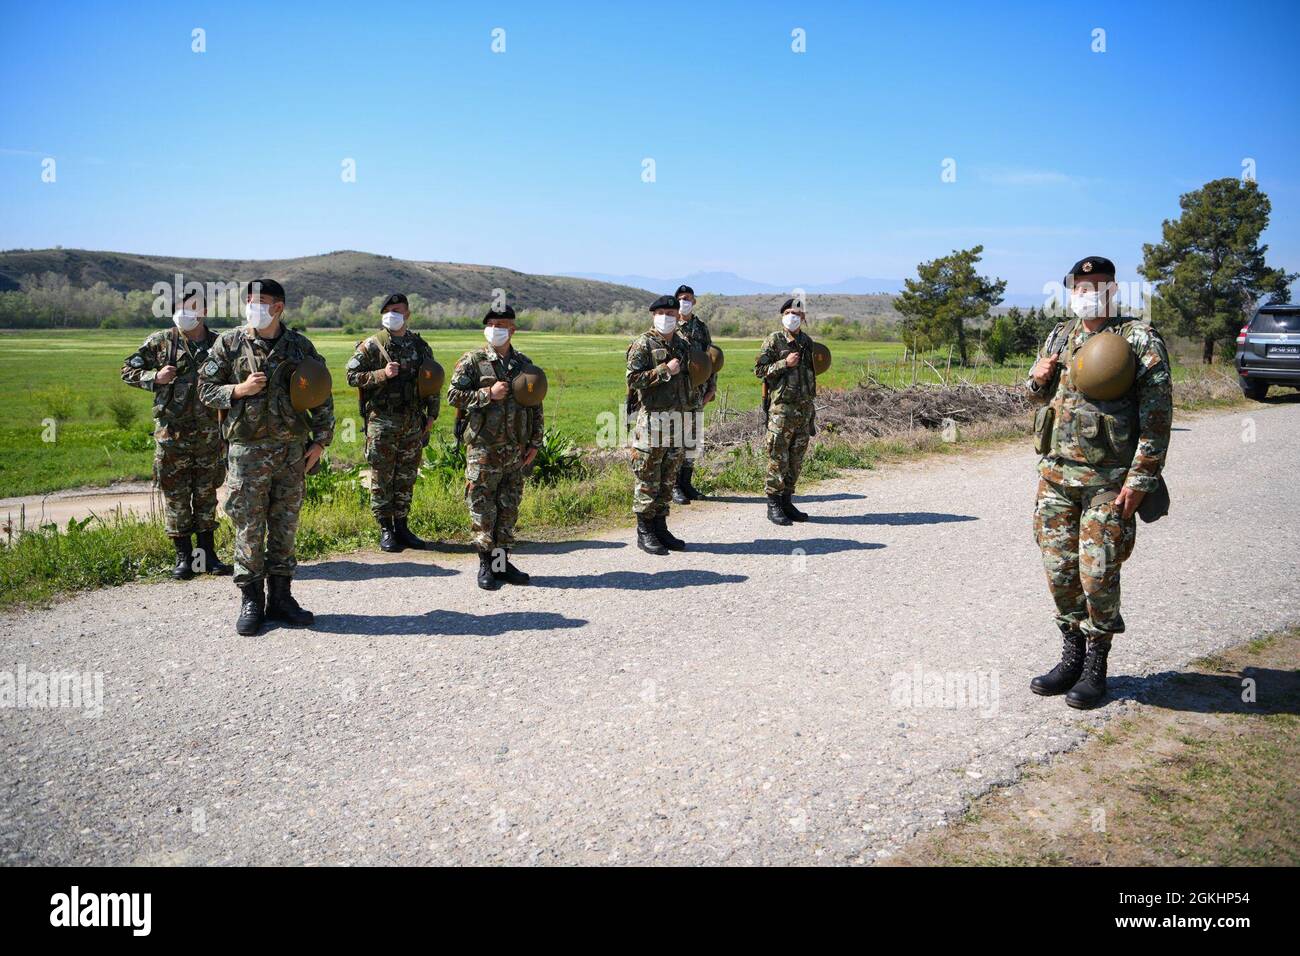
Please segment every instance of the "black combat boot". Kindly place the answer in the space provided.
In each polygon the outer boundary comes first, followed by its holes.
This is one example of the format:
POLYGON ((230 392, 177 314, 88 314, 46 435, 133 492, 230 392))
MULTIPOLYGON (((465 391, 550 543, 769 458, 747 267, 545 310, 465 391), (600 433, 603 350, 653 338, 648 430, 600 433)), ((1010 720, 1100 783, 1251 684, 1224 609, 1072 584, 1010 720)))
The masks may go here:
POLYGON ((1058 695, 1064 693, 1074 686, 1083 670, 1086 643, 1083 634, 1077 631, 1063 632, 1063 647, 1061 661, 1047 673, 1033 678, 1030 685, 1031 692, 1045 696, 1058 695))
POLYGON ((1080 678, 1066 694, 1066 703, 1073 708, 1086 709, 1094 707, 1101 702, 1106 693, 1107 659, 1111 644, 1109 638, 1089 642, 1080 678))
POLYGON ((683 540, 676 537, 669 531, 666 522, 668 517, 667 513, 659 513, 653 520, 653 529, 660 542, 670 551, 685 551, 687 546, 683 540))
POLYGON ((683 478, 683 487, 687 497, 693 500, 702 500, 706 497, 693 485, 693 474, 695 465, 692 463, 687 463, 682 466, 683 478))
POLYGON ((266 609, 266 619, 281 622, 291 626, 308 626, 314 623, 314 615, 301 607, 291 594, 291 577, 282 575, 272 575, 267 578, 269 588, 266 609))
POLYGON ((767 514, 768 520, 777 525, 782 526, 790 526, 792 522, 783 509, 782 504, 781 497, 776 495, 768 495, 767 502, 767 514))
POLYGON ((499 549, 501 555, 504 559, 504 570, 499 571, 493 570, 493 576, 499 581, 515 585, 528 585, 531 577, 526 573, 521 571, 509 561, 509 552, 499 549))
POLYGON ((425 550, 429 548, 429 543, 415 535, 409 528, 407 516, 393 519, 393 525, 397 541, 406 547, 417 550, 425 550))
POLYGON ((388 517, 379 518, 380 532, 380 547, 382 551, 389 553, 398 553, 404 550, 404 546, 397 536, 393 519, 388 517))
POLYGON ((213 528, 196 533, 197 549, 201 552, 203 573, 215 575, 229 575, 233 573, 233 567, 220 561, 215 548, 213 528))
POLYGON ((175 564, 171 572, 174 579, 181 580, 188 580, 193 578, 191 540, 190 535, 171 537, 175 550, 175 564))
POLYGON ((239 616, 236 625, 237 633, 243 636, 252 636, 258 634, 264 624, 265 604, 264 586, 261 579, 239 585, 242 596, 239 616))
POLYGON ((653 519, 643 514, 637 513, 637 544, 640 549, 654 555, 665 555, 669 552, 657 535, 653 519))
POLYGON ((792 493, 786 492, 780 496, 780 503, 781 509, 785 516, 794 522, 805 522, 809 520, 809 516, 805 513, 795 507, 792 502, 792 493))
POLYGON ((493 572, 492 565, 492 551, 479 551, 480 564, 477 576, 477 584, 482 589, 492 591, 499 590, 501 583, 493 572))
POLYGON ((684 489, 682 481, 682 473, 680 470, 672 491, 672 500, 674 504, 681 505, 687 505, 691 502, 688 494, 684 489))

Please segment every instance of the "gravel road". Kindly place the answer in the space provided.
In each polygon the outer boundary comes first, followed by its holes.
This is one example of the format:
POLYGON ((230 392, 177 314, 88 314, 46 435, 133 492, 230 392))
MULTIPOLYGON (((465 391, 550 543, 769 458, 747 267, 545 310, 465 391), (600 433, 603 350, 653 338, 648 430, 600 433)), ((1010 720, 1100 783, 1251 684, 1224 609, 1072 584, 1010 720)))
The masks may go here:
POLYGON ((0 709, 0 860, 10 863, 413 863, 869 863, 893 852, 914 833, 959 814, 969 797, 1016 776, 1018 767, 1070 747, 1137 697, 1159 703, 1161 677, 1196 657, 1300 619, 1295 481, 1300 471, 1300 404, 1289 402, 1179 420, 1168 470, 1174 511, 1157 525, 1140 526, 1136 553, 1125 569, 1127 631, 1112 654, 1112 704, 1087 715, 1027 692, 1027 680, 1053 662, 1059 646, 1031 528, 1035 458, 1024 446, 889 467, 818 486, 799 499, 815 522, 785 530, 766 523, 761 498, 738 497, 677 510, 673 528, 693 545, 688 553, 655 559, 636 550, 630 529, 520 552, 535 584, 489 594, 476 590, 467 554, 356 555, 303 568, 296 593, 318 616, 314 631, 276 630, 257 640, 233 635, 234 592, 229 580, 132 585, 78 597, 49 609, 0 617, 0 670, 102 674, 102 714, 66 707, 0 709))

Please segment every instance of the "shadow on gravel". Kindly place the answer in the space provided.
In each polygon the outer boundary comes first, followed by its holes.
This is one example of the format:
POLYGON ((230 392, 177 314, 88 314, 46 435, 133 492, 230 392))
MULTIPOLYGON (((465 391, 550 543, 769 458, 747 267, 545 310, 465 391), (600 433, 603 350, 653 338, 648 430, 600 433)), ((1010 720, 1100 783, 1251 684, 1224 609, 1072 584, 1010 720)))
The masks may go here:
POLYGON ((810 515, 810 523, 841 525, 871 525, 904 526, 952 523, 978 520, 977 516, 924 512, 913 513, 889 513, 837 516, 826 516, 810 515))
POLYGON ((348 581, 397 578, 445 577, 460 574, 457 570, 440 567, 431 563, 427 564, 410 561, 378 562, 373 563, 343 560, 301 566, 294 571, 294 578, 302 580, 348 581))
POLYGON ((1300 671, 1247 667, 1238 674, 1209 674, 1197 672, 1166 671, 1144 677, 1119 678, 1109 681, 1109 696, 1114 700, 1135 700, 1143 704, 1170 710, 1211 714, 1269 715, 1300 715, 1300 671), (1254 701, 1242 700, 1247 691, 1246 679, 1254 682, 1249 691, 1254 701))
POLYGON ((587 550, 599 550, 620 549, 629 546, 624 542, 592 539, 548 542, 518 542, 517 547, 520 554, 565 554, 587 550))
POLYGON ((399 635, 422 634, 433 636, 497 636, 511 631, 572 629, 587 625, 587 621, 549 612, 506 612, 482 615, 467 614, 453 611, 436 610, 420 615, 399 615, 325 614, 317 615, 314 626, 310 630, 326 633, 357 635, 399 635))
POLYGON ((546 588, 603 588, 648 591, 685 587, 741 583, 749 579, 747 575, 721 574, 712 571, 685 569, 659 572, 613 571, 591 575, 547 576, 534 574, 531 579, 531 586, 546 588))
POLYGON ((689 551, 723 555, 773 555, 790 556, 797 548, 807 555, 828 554, 858 550, 871 550, 884 548, 885 544, 833 538, 782 539, 764 539, 749 542, 703 543, 689 542, 689 551))
MULTIPOLYGON (((825 494, 794 494, 793 499, 794 503, 807 502, 828 502, 865 499, 867 495, 855 493, 827 493, 825 494)), ((753 496, 731 495, 710 495, 705 500, 711 502, 734 503, 760 503, 765 505, 767 501, 766 495, 753 496)))
POLYGON ((710 495, 704 500, 711 502, 742 504, 766 504, 766 496, 720 495, 710 495))

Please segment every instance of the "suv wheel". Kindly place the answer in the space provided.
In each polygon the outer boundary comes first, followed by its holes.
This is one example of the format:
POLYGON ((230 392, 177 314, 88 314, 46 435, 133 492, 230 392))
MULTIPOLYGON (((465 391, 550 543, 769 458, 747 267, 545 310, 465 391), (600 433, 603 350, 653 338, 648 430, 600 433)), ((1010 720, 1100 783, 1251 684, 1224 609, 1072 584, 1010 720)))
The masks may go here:
POLYGON ((1252 381, 1246 378, 1241 378, 1240 383, 1243 394, 1246 398, 1256 401, 1263 401, 1266 397, 1268 392, 1269 386, 1268 382, 1252 381))

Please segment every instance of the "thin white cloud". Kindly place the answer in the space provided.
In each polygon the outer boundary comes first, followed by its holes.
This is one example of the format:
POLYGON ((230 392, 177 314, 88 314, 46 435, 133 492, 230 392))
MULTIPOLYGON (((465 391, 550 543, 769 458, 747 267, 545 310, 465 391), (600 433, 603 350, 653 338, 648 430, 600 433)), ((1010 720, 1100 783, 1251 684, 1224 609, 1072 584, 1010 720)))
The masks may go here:
POLYGON ((980 181, 993 185, 1017 187, 1043 187, 1060 186, 1077 187, 1083 185, 1085 181, 1082 177, 1073 176, 1062 171, 1006 167, 977 168, 976 174, 980 181))

